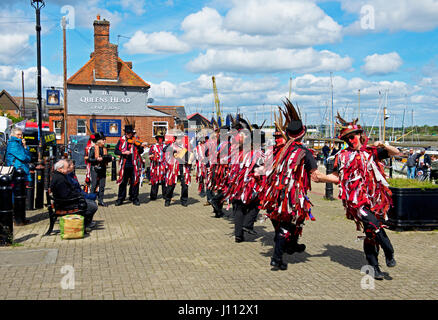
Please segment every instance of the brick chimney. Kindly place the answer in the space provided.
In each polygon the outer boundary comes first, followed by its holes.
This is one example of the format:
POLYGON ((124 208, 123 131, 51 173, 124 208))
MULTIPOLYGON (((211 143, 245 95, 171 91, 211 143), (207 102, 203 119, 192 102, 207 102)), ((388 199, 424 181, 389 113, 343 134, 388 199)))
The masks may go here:
POLYGON ((95 79, 117 80, 118 76, 118 50, 117 45, 109 43, 109 34, 110 22, 105 20, 100 20, 99 14, 93 24, 94 26, 94 51, 92 55, 95 59, 95 79))

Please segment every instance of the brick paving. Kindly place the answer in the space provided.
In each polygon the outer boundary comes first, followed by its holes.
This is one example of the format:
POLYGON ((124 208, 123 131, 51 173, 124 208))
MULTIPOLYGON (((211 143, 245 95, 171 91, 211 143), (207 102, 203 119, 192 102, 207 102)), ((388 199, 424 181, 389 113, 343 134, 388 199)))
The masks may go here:
POLYGON ((248 241, 235 244, 233 233, 234 227, 230 210, 227 217, 215 219, 211 207, 204 207, 205 200, 197 195, 196 184, 192 184, 189 191, 189 207, 179 205, 179 184, 176 189, 175 199, 170 207, 165 208, 163 198, 146 204, 151 186, 145 184, 140 190, 141 207, 127 203, 119 207, 114 206, 118 186, 107 178, 106 202, 111 206, 104 208, 100 207, 94 218, 99 226, 84 239, 62 240, 59 234, 42 237, 49 225, 47 209, 26 212, 31 221, 28 225, 14 228, 15 247, 0 247, 0 252, 14 252, 39 249, 58 249, 55 263, 0 266, 0 299, 50 299, 97 299, 102 300, 141 299, 156 300, 181 299, 196 300, 200 299, 289 300, 316 299, 328 300, 343 299, 438 299, 438 231, 407 231, 399 232, 388 230, 388 234, 394 246, 398 265, 390 270, 385 266, 383 252, 379 255, 383 271, 387 273, 385 281, 376 281, 373 291, 360 288, 363 275, 359 271, 366 263, 362 250, 363 241, 358 241, 354 223, 346 219, 340 200, 328 201, 323 199, 325 184, 314 184, 310 196, 314 206, 313 211, 316 221, 307 222, 300 242, 305 243, 307 247, 306 252, 284 256, 289 268, 285 271, 272 271, 269 264, 273 249, 273 228, 269 220, 255 222, 256 235, 246 237, 248 241), (65 274, 60 271, 65 266, 72 266, 74 270, 74 289, 63 289, 61 283, 65 274))

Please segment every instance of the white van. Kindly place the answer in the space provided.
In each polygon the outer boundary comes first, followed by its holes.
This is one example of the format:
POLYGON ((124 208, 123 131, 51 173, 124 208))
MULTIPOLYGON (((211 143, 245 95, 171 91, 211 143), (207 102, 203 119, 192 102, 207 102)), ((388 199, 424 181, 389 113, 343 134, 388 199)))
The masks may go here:
POLYGON ((2 116, 0 116, 0 132, 4 134, 3 135, 6 141, 8 141, 10 136, 10 132, 13 125, 13 124, 12 120, 6 117, 2 116))

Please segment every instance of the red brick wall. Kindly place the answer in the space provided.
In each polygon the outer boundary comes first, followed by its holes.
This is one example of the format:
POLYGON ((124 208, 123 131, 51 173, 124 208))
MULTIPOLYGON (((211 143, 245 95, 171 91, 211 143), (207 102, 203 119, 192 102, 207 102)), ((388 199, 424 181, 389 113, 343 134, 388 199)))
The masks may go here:
MULTIPOLYGON (((135 121, 135 129, 137 133, 138 138, 149 143, 155 143, 156 141, 153 136, 152 127, 152 123, 155 121, 168 121, 168 128, 170 129, 174 127, 174 121, 173 117, 129 117, 135 121)), ((77 119, 85 119, 88 127, 90 124, 90 119, 91 119, 89 115, 69 115, 67 123, 69 136, 77 134, 77 119)), ((49 125, 51 130, 53 130, 53 120, 63 120, 62 111, 58 112, 52 111, 49 116, 49 125)), ((116 119, 121 120, 122 126, 121 131, 123 136, 123 131, 125 124, 125 116, 98 116, 97 119, 116 119)), ((116 143, 121 137, 108 137, 106 143, 116 143)), ((58 144, 64 144, 64 133, 62 132, 60 140, 56 140, 58 144)))
POLYGON ((110 25, 108 21, 97 21, 97 19, 94 23, 94 46, 95 46, 93 55, 95 58, 95 79, 117 79, 118 73, 118 58, 117 45, 111 44, 109 41, 109 31, 110 25))

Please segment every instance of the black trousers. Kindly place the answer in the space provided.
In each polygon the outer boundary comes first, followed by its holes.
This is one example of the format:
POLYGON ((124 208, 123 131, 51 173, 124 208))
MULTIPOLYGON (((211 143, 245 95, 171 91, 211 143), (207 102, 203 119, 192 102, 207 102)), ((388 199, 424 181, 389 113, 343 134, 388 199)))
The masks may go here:
POLYGON ((274 251, 273 258, 278 261, 282 261, 282 258, 284 253, 288 247, 292 247, 297 245, 299 236, 301 232, 302 228, 302 220, 297 221, 297 225, 291 222, 272 220, 271 221, 275 230, 274 243, 274 251))
POLYGON ((248 204, 244 204, 241 200, 233 200, 233 206, 235 214, 234 218, 235 226, 235 237, 239 238, 243 238, 243 227, 250 229, 253 229, 255 220, 256 220, 259 212, 259 201, 253 201, 248 204))
POLYGON ((222 212, 223 206, 223 202, 224 196, 221 190, 219 192, 215 194, 216 193, 212 192, 212 196, 210 200, 210 202, 214 210, 214 212, 216 215, 220 215, 222 212))
POLYGON ((165 197, 166 191, 165 180, 164 180, 160 182, 155 183, 157 184, 152 184, 150 194, 150 199, 152 200, 156 200, 158 195, 159 188, 161 185, 162 195, 164 199, 165 197))
POLYGON ((368 264, 372 266, 378 266, 378 261, 379 247, 381 247, 384 252, 386 258, 390 259, 393 258, 394 250, 392 245, 384 229, 380 226, 381 222, 371 210, 365 208, 366 216, 361 214, 361 217, 366 237, 364 241, 364 251, 368 264))
MULTIPOLYGON (((181 195, 180 200, 182 204, 183 204, 187 203, 188 199, 188 186, 185 182, 183 171, 183 165, 179 165, 179 178, 181 185, 181 195)), ((171 200, 173 196, 174 191, 176 184, 172 184, 174 185, 169 185, 165 187, 165 202, 170 203, 171 200)))
POLYGON ((104 197, 104 193, 106 184, 106 169, 103 173, 101 170, 96 170, 95 166, 92 166, 90 171, 91 179, 91 193, 96 193, 96 189, 98 186, 98 192, 97 196, 98 202, 102 202, 104 197))
POLYGON ((124 172, 123 178, 119 186, 118 194, 118 198, 117 201, 124 201, 126 197, 126 191, 128 182, 130 182, 129 197, 129 199, 133 201, 137 201, 138 200, 139 192, 139 184, 138 182, 135 186, 133 184, 135 180, 134 169, 133 167, 125 167, 124 172))

